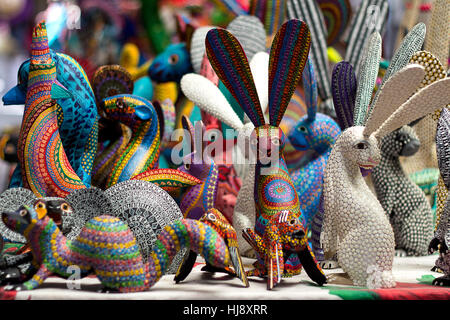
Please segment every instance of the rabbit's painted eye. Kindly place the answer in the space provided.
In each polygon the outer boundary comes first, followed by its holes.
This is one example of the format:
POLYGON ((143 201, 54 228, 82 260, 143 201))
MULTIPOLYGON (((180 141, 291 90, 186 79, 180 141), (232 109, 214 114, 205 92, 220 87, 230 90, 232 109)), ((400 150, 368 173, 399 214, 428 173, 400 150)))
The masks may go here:
POLYGON ((303 133, 307 133, 307 128, 304 126, 299 126, 298 128, 298 132, 299 131, 303 133))
POLYGON ((296 219, 292 219, 288 222, 289 226, 294 226, 297 222, 297 220, 296 219))
POLYGON ((213 213, 209 213, 208 215, 208 219, 213 222, 216 221, 216 217, 213 213))
POLYGON ((67 203, 63 203, 61 206, 61 209, 64 211, 69 211, 70 207, 67 203))
POLYGON ((172 54, 169 58, 169 63, 173 65, 177 63, 179 59, 178 55, 176 54, 172 54))
POLYGON ((19 214, 21 214, 19 215, 23 217, 26 216, 27 212, 27 210, 23 209, 21 210, 20 210, 19 214))
POLYGON ((363 142, 360 142, 355 145, 356 148, 361 150, 365 149, 369 148, 368 147, 367 143, 363 142))
POLYGON ((186 163, 185 165, 184 163, 184 167, 186 170, 190 170, 190 164, 186 163))

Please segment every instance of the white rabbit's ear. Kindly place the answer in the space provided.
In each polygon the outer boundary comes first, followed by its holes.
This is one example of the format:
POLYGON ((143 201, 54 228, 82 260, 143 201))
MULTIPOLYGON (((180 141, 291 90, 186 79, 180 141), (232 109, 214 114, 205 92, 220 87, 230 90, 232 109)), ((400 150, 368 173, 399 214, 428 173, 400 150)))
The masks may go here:
MULTIPOLYGON (((417 23, 405 37, 391 60, 382 80, 380 87, 382 87, 389 78, 398 71, 406 66, 409 62, 414 53, 420 50, 423 44, 425 37, 426 31, 426 27, 424 23, 417 23)), ((372 106, 375 105, 381 92, 379 89, 375 94, 375 95, 372 101, 372 106)), ((368 114, 370 116, 370 109, 368 114)))
POLYGON ((240 129, 243 125, 242 122, 234 111, 229 103, 218 87, 209 80, 198 74, 191 73, 183 76, 180 82, 180 86, 185 96, 201 109, 223 122, 232 128, 236 130, 240 129))
POLYGON ((374 32, 369 39, 369 41, 365 49, 365 53, 361 65, 360 72, 358 76, 358 84, 355 101, 354 118, 354 126, 362 126, 365 124, 367 112, 369 107, 379 68, 379 63, 381 59, 381 37, 378 32, 374 32))
POLYGON ((445 106, 450 102, 450 78, 446 78, 437 81, 420 90, 399 107, 381 126, 374 134, 378 139, 404 125, 435 111, 436 110, 445 106))
POLYGON ((255 54, 250 62, 250 67, 253 77, 255 85, 260 101, 260 103, 263 114, 266 112, 268 105, 268 74, 269 58, 269 54, 265 52, 259 52, 255 54))
POLYGON ((377 130, 386 119, 400 106, 417 91, 425 74, 425 69, 419 65, 412 64, 407 66, 390 77, 380 89, 380 93, 379 98, 376 102, 368 119, 364 131, 364 135, 369 135, 377 130))

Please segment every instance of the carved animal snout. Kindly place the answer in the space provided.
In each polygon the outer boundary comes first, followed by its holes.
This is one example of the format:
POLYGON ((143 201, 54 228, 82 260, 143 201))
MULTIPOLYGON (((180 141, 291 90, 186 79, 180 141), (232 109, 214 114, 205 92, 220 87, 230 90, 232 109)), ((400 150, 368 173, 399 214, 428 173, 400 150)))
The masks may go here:
POLYGON ((420 145, 420 141, 416 139, 411 139, 411 141, 404 146, 401 151, 399 155, 402 156, 411 156, 416 153, 419 149, 420 145))

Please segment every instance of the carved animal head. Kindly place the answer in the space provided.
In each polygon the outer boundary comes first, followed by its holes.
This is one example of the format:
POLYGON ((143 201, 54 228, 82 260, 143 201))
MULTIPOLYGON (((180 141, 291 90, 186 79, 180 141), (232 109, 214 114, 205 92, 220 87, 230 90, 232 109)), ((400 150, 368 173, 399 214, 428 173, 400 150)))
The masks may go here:
POLYGON ((266 230, 270 233, 277 233, 277 235, 271 235, 274 237, 278 238, 278 241, 282 244, 283 249, 294 252, 299 252, 305 249, 307 241, 307 235, 305 230, 302 224, 297 215, 287 210, 282 210, 274 216, 269 222, 266 230))
POLYGON ((190 55, 185 43, 170 44, 165 50, 154 59, 148 70, 148 74, 151 79, 157 82, 179 82, 182 76, 192 71, 192 65, 190 59, 190 55))
POLYGON ((152 103, 141 97, 128 94, 121 94, 113 96, 104 99, 101 108, 108 119, 120 122, 131 127, 137 123, 135 122, 150 121, 154 121, 159 122, 158 116, 152 103))
POLYGON ((393 131, 382 138, 380 145, 380 149, 382 153, 388 156, 396 157, 403 156, 412 156, 418 151, 420 146, 420 142, 417 136, 412 127, 406 125, 398 129, 393 131))
POLYGON ((298 150, 314 150, 319 153, 321 153, 331 149, 341 131, 337 123, 329 116, 321 113, 317 113, 317 86, 315 77, 313 63, 309 58, 303 72, 303 84, 305 91, 305 100, 307 107, 307 114, 301 118, 299 120, 294 128, 289 131, 289 139, 293 147, 298 150))
POLYGON ((27 237, 27 235, 31 230, 39 228, 45 229, 45 226, 49 220, 49 218, 47 215, 47 210, 44 209, 36 211, 33 207, 28 206, 24 205, 19 207, 16 211, 10 212, 2 212, 2 220, 5 225, 11 230, 27 237))
MULTIPOLYGON (((450 79, 441 79, 419 90, 425 75, 424 67, 416 64, 410 64, 403 68, 395 65, 387 71, 381 87, 372 101, 372 94, 376 79, 378 67, 381 56, 381 37, 378 32, 374 32, 370 38, 366 54, 362 62, 358 85, 351 65, 344 61, 337 64, 333 71, 332 79, 333 98, 339 123, 344 131, 338 139, 335 146, 343 155, 349 161, 359 165, 363 170, 372 168, 380 159, 380 151, 377 145, 384 137, 391 133, 392 137, 396 136, 395 130, 424 116, 444 105, 450 100, 450 79), (397 72, 393 73, 393 68, 398 68, 397 72)), ((410 146, 403 151, 409 153, 415 146, 410 146)), ((392 59, 401 64, 400 57, 392 59)), ((406 132, 400 128, 399 133, 406 132)))

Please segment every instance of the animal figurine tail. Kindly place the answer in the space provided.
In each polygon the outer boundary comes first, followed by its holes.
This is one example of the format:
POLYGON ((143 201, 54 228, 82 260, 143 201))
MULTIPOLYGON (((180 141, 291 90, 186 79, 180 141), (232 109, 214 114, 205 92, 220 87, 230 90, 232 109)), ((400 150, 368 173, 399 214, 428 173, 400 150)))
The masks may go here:
POLYGON ((150 289, 164 274, 177 252, 185 247, 203 256, 208 263, 219 268, 226 268, 230 263, 230 256, 225 242, 213 228, 199 221, 187 219, 177 220, 166 226, 161 232, 147 261, 143 261, 135 238, 128 225, 116 217, 104 215, 90 219, 74 241, 68 240, 62 233, 53 220, 49 218, 45 211, 36 210, 28 206, 22 206, 14 212, 2 212, 2 219, 8 228, 24 235, 30 243, 35 265, 39 266, 38 270, 32 278, 20 285, 5 286, 5 290, 31 290, 37 288, 51 273, 64 277, 70 276, 70 268, 75 266, 80 269, 82 277, 94 272, 106 290, 121 292, 138 292, 150 289))

